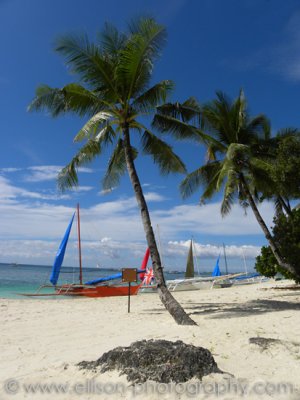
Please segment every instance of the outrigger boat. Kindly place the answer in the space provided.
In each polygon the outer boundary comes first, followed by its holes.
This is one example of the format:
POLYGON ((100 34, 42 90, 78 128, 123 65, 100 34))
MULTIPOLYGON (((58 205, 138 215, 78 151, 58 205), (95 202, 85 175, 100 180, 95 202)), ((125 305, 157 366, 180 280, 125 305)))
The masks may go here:
POLYGON ((231 274, 221 275, 219 264, 220 254, 217 260, 215 267, 213 271, 212 276, 195 276, 194 267, 193 245, 193 241, 191 239, 190 246, 187 261, 185 277, 181 279, 167 280, 167 286, 170 292, 179 291, 184 291, 197 290, 219 288, 223 288, 232 286, 232 282, 231 279, 241 275, 240 273, 236 274, 231 274))
POLYGON ((105 277, 100 278, 83 283, 82 263, 81 252, 80 219, 79 205, 77 205, 78 242, 79 264, 79 283, 57 285, 58 280, 67 245, 73 222, 76 212, 73 215, 57 252, 50 278, 52 285, 44 285, 40 286, 36 293, 29 294, 23 293, 21 295, 30 296, 73 296, 96 297, 128 296, 130 291, 130 295, 137 295, 142 283, 149 257, 149 249, 147 249, 141 266, 137 271, 137 273, 141 282, 130 286, 122 284, 122 272, 105 277), (55 292, 53 293, 42 293, 43 288, 54 288, 55 292))

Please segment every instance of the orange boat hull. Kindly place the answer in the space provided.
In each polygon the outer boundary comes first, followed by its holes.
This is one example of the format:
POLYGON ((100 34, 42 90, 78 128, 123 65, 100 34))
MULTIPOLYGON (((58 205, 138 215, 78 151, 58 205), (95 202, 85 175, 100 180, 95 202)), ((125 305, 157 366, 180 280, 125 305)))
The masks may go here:
MULTIPOLYGON (((122 286, 104 285, 92 287, 87 287, 83 285, 82 286, 78 285, 71 286, 69 285, 64 285, 56 291, 57 296, 58 295, 80 296, 89 297, 101 297, 124 296, 128 296, 129 289, 128 286, 122 286)), ((130 295, 137 295, 141 285, 130 286, 130 295)))

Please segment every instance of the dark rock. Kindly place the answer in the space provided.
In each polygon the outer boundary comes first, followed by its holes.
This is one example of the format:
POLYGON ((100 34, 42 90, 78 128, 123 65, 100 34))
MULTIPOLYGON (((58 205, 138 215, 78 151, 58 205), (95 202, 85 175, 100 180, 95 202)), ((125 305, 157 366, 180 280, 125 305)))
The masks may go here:
POLYGON ((185 382, 194 377, 202 380, 202 377, 211 373, 223 373, 219 369, 210 351, 201 347, 196 347, 192 345, 188 345, 180 341, 173 342, 164 340, 145 340, 132 343, 129 347, 118 347, 102 355, 98 360, 90 362, 84 361, 80 362, 78 366, 83 369, 99 370, 103 373, 110 370, 118 370, 122 374, 126 374, 129 382, 136 383, 142 383, 148 380, 164 383, 174 382, 177 383, 185 382))

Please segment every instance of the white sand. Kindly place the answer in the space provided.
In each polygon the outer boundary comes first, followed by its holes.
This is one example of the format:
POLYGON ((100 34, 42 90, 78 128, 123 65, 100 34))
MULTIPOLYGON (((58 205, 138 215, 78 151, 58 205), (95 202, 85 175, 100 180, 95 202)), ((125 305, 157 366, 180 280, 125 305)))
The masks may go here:
POLYGON ((131 298, 131 313, 127 314, 127 297, 94 299, 80 298, 47 300, 38 298, 19 300, 0 299, 1 340, 0 345, 0 399, 120 399, 138 398, 143 399, 208 398, 235 399, 241 396, 235 393, 237 383, 247 384, 251 393, 244 397, 251 399, 282 399, 295 400, 300 398, 300 291, 274 290, 270 287, 287 284, 272 282, 241 287, 176 293, 175 296, 199 326, 178 326, 165 310, 156 294, 140 294, 131 298), (96 360, 106 351, 121 345, 127 345, 140 339, 163 339, 175 341, 180 339, 186 343, 204 347, 211 351, 220 369, 235 376, 215 374, 205 378, 201 388, 196 382, 185 389, 185 394, 176 394, 184 390, 183 386, 146 386, 137 388, 135 396, 125 377, 115 372, 101 374, 79 370, 75 364, 83 360, 96 360), (52 393, 26 393, 26 384, 49 383, 68 385, 64 394, 59 394, 51 387, 52 393), (278 339, 283 343, 276 343, 263 351, 258 345, 248 343, 250 337, 260 337, 278 339), (216 389, 210 385, 215 382, 219 383, 219 394, 211 395, 206 394, 216 389), (288 393, 284 393, 283 383, 287 384, 288 393), (197 389, 197 396, 192 396, 197 389), (294 393, 290 392, 292 384, 294 393), (100 389, 106 392, 99 394, 100 389))

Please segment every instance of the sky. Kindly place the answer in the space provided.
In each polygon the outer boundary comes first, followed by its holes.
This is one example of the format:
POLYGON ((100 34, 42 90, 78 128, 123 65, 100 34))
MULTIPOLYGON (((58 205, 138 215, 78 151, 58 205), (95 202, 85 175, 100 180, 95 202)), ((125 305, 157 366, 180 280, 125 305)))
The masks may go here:
MULTIPOLYGON (((77 203, 80 203, 83 263, 86 268, 98 266, 107 268, 138 267, 146 248, 145 236, 135 198, 128 177, 124 177, 118 187, 107 194, 101 189, 101 181, 109 153, 79 171, 79 188, 62 193, 57 190, 56 179, 58 171, 71 160, 76 151, 73 138, 85 121, 70 115, 53 119, 45 113, 27 113, 27 107, 33 98, 38 85, 45 83, 54 87, 60 87, 77 79, 69 74, 62 58, 53 50, 56 38, 67 33, 87 33, 92 40, 103 27, 106 21, 124 30, 127 22, 138 16, 152 16, 168 30, 168 40, 154 71, 153 82, 170 78, 177 84, 172 98, 181 102, 193 95, 202 103, 214 99, 216 90, 222 90, 234 99, 242 87, 245 92, 251 114, 265 113, 271 120, 273 134, 283 127, 300 127, 300 3, 295 0, 148 0, 101 0, 72 1, 68 0, 0 0, 0 45, 1 49, 0 84, 1 143, 0 150, 0 262, 10 262, 51 265, 59 244, 77 203)), ((246 214, 236 205, 225 219, 220 216, 220 199, 218 195, 205 205, 199 206, 200 190, 187 200, 182 200, 178 187, 184 175, 163 176, 146 156, 137 160, 137 168, 147 200, 165 268, 172 270, 184 270, 190 238, 194 239, 199 270, 211 271, 217 257, 221 252, 221 268, 225 268, 221 245, 225 244, 229 270, 235 271, 253 268, 255 258, 266 241, 250 209, 246 214)), ((205 162, 204 150, 199 144, 169 142, 191 171, 205 162)), ((65 260, 66 265, 77 265, 76 233, 74 228, 65 260)), ((265 203, 259 208, 267 223, 271 225, 274 212, 273 204, 265 203)))

